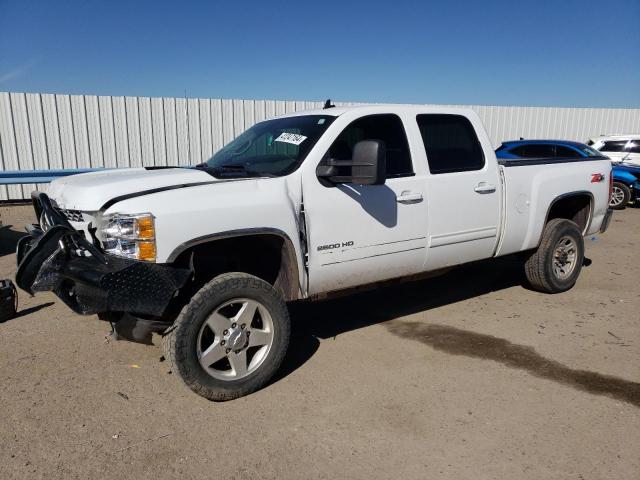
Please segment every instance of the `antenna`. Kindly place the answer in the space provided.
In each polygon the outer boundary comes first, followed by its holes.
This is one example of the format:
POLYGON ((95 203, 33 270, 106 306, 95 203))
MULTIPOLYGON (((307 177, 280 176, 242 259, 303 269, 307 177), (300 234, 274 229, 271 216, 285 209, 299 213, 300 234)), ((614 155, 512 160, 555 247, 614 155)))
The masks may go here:
POLYGON ((335 105, 331 104, 331 100, 329 99, 328 98, 325 102, 323 109, 335 108, 335 105))

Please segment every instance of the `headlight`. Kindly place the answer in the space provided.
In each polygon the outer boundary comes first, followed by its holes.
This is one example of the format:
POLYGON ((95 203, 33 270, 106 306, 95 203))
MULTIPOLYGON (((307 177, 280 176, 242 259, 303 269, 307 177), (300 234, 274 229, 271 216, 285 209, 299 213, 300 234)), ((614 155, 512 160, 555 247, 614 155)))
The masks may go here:
POLYGON ((152 262, 156 260, 156 251, 154 217, 149 213, 132 215, 122 214, 110 215, 103 217, 100 231, 104 250, 108 253, 123 257, 152 262))

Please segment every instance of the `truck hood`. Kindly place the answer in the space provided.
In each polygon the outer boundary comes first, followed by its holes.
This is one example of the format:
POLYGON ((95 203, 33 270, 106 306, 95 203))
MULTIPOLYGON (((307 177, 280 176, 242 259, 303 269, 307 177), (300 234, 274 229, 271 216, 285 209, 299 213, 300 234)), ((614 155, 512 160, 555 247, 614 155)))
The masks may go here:
POLYGON ((129 168, 100 171, 59 178, 49 183, 48 192, 49 196, 62 208, 86 211, 97 211, 103 208, 109 201, 121 197, 126 197, 144 192, 151 193, 167 189, 180 188, 217 182, 222 181, 201 170, 190 168, 171 168, 161 169, 129 168))

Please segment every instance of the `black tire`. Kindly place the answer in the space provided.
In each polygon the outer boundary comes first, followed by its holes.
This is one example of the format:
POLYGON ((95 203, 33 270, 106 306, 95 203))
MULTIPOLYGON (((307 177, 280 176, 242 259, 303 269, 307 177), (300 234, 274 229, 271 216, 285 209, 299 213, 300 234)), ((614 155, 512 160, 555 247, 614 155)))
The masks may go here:
POLYGON ((552 219, 546 225, 543 231, 540 245, 525 262, 525 274, 532 288, 539 291, 549 293, 557 293, 566 291, 572 288, 576 282, 581 270, 584 259, 584 242, 580 229, 574 222, 564 219, 552 219), (575 245, 575 257, 572 269, 565 277, 554 269, 555 254, 560 242, 566 239, 570 239, 575 245))
POLYGON ((170 363, 172 371, 194 392, 210 400, 217 401, 226 401, 250 394, 264 386, 273 376, 280 366, 288 348, 290 333, 290 322, 287 307, 281 295, 268 283, 254 276, 243 273, 228 273, 216 277, 199 290, 182 310, 172 327, 164 336, 163 343, 166 358, 170 363), (261 303, 268 311, 273 323, 273 341, 267 355, 257 369, 244 378, 233 380, 220 380, 208 374, 199 362, 197 350, 198 335, 203 324, 215 309, 226 302, 238 298, 247 298, 261 303))
POLYGON ((631 197, 631 192, 628 186, 622 183, 613 181, 613 188, 612 197, 610 200, 609 206, 613 209, 617 210, 621 210, 625 208, 629 204, 631 197), (613 196, 617 189, 622 195, 622 200, 614 203, 613 196))
POLYGON ((0 283, 2 290, 0 290, 0 324, 14 318, 17 312, 18 302, 17 291, 14 284, 9 280, 2 280, 0 283))

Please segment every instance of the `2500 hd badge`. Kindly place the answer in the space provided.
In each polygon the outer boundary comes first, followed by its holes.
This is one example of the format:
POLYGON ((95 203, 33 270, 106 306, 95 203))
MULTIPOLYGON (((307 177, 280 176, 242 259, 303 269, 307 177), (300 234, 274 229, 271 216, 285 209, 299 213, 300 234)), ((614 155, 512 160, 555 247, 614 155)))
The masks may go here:
POLYGON ((323 245, 317 247, 317 251, 329 250, 333 250, 333 249, 350 247, 354 246, 354 241, 345 241, 347 242, 338 243, 323 245))

